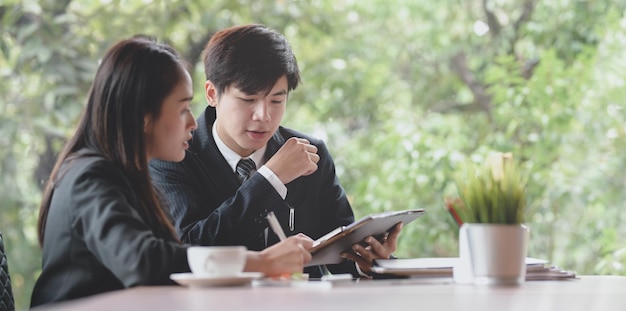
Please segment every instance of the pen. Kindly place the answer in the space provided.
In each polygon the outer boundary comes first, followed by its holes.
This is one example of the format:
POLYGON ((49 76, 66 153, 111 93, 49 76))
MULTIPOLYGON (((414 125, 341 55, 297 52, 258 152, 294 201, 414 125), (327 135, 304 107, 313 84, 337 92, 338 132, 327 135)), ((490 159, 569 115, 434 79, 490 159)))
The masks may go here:
POLYGON ((285 240, 286 236, 275 215, 273 211, 270 211, 267 215, 266 217, 272 230, 278 237, 280 241, 285 240))

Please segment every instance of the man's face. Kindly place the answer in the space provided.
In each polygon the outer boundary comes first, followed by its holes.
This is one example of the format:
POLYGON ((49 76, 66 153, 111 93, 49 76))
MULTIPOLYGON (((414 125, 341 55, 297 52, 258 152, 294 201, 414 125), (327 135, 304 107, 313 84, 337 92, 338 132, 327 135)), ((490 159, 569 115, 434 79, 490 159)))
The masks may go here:
POLYGON ((286 76, 281 76, 274 85, 269 93, 262 92, 255 94, 247 94, 237 88, 232 84, 227 87, 221 96, 217 99, 217 91, 210 80, 205 83, 206 98, 210 106, 216 107, 216 124, 217 132, 222 141, 231 149, 241 156, 246 157, 266 145, 281 123, 285 110, 288 94, 288 85, 286 76))

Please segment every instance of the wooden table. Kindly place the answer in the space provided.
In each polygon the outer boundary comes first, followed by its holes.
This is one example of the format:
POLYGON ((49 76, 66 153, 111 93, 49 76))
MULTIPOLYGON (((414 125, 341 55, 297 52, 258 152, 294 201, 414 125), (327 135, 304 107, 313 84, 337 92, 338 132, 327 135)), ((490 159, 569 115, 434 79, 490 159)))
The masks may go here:
POLYGON ((594 311, 626 310, 626 277, 618 276, 581 276, 577 279, 560 281, 530 281, 518 287, 496 287, 454 284, 450 279, 424 280, 417 279, 361 281, 354 283, 329 285, 329 283, 311 282, 302 286, 254 286, 191 288, 175 286, 140 287, 102 294, 65 303, 49 305, 37 310, 87 310, 91 311, 152 310, 170 310, 181 311, 204 310, 234 311, 241 310, 305 311, 310 310, 320 311, 327 310, 360 311, 369 310, 383 311, 394 310, 514 310, 527 311, 560 310, 573 311, 577 310, 594 311))

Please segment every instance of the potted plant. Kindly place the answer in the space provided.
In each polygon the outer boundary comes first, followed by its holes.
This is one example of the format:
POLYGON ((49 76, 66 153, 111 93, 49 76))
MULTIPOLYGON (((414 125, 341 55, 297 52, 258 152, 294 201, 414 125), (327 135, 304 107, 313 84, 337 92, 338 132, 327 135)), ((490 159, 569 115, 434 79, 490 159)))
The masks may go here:
POLYGON ((529 229, 524 223, 527 204, 526 193, 527 178, 522 172, 510 153, 494 153, 488 157, 486 161, 479 165, 468 164, 462 172, 457 175, 455 183, 457 187, 459 198, 453 208, 461 225, 459 234, 460 252, 461 261, 465 264, 465 275, 469 274, 473 282, 477 284, 512 285, 520 284, 525 280, 526 266, 525 262, 529 233, 529 229))

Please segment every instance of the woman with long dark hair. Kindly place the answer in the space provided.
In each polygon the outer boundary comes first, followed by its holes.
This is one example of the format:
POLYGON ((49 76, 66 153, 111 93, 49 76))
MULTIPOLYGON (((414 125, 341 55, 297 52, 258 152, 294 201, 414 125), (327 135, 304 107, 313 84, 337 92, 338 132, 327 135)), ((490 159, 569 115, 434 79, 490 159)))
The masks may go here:
MULTIPOLYGON (((151 182, 147 163, 152 159, 182 161, 196 123, 190 109, 192 94, 192 83, 184 62, 171 47, 144 36, 137 36, 119 42, 107 51, 96 73, 85 110, 74 134, 60 154, 46 186, 41 203, 38 227, 39 241, 43 250, 42 272, 34 288, 31 305, 35 306, 140 285, 173 284, 168 275, 178 272, 189 272, 185 245, 181 244, 151 182)), ((257 271, 272 275, 302 271, 304 264, 311 259, 307 250, 313 241, 301 234, 260 252, 248 251, 245 271, 257 271)))

